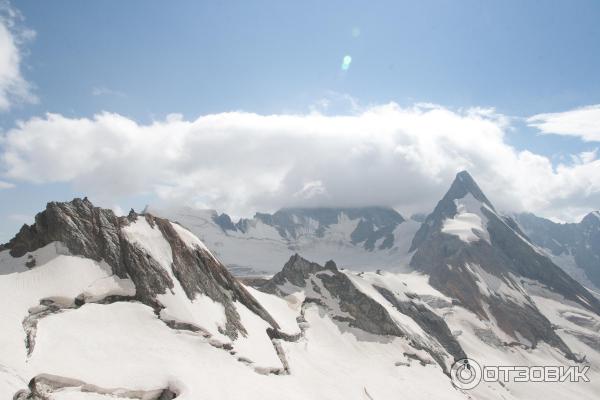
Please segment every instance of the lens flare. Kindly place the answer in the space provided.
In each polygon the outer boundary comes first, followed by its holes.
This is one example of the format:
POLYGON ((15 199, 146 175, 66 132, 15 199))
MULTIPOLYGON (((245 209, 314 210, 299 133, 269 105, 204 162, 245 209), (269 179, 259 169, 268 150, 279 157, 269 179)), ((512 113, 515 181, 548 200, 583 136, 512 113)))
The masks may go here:
POLYGON ((349 55, 345 55, 343 58, 342 64, 341 68, 343 69, 341 70, 347 71, 350 67, 352 61, 352 57, 349 55))

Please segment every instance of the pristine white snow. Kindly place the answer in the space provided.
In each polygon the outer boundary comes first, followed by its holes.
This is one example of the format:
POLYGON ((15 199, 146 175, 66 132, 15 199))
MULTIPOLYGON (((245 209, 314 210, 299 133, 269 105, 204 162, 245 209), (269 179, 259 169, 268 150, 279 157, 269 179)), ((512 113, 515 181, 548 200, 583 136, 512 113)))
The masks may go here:
MULTIPOLYGON (((61 254, 65 252, 64 246, 53 243, 21 258, 28 259, 30 255, 38 261, 36 268, 6 273, 5 264, 0 264, 0 292, 3 300, 0 309, 0 349, 0 390, 3 384, 14 386, 14 382, 28 381, 27 351, 24 344, 25 332, 22 323, 23 319, 29 314, 29 310, 39 306, 40 300, 49 298, 66 305, 72 304, 75 298, 86 293, 92 293, 92 297, 98 299, 114 293, 131 293, 129 283, 114 277, 105 264, 88 259, 61 254)), ((14 264, 8 263, 8 271, 12 271, 14 264)))
MULTIPOLYGON (((121 296, 133 296, 136 294, 136 290, 135 286, 131 280, 126 278, 122 279, 115 275, 111 275, 104 278, 101 278, 91 283, 82 293, 85 302, 96 302, 108 296, 118 295, 121 296)), ((104 269, 110 270, 109 266, 103 264, 104 269)))
POLYGON ((0 254, 0 275, 9 274, 15 272, 23 272, 29 270, 26 264, 33 261, 37 265, 42 265, 56 257, 59 254, 68 255, 69 253, 65 246, 58 242, 54 242, 33 252, 17 258, 13 258, 10 254, 9 250, 1 251, 0 254))
POLYGON ((468 243, 483 240, 490 241, 487 229, 487 218, 480 209, 486 205, 473 197, 472 193, 468 193, 464 198, 454 200, 457 210, 457 214, 452 218, 446 219, 443 224, 442 232, 452 235, 456 235, 463 241, 468 243))
POLYGON ((287 334, 292 335, 300 333, 300 329, 296 319, 300 313, 300 307, 301 301, 293 297, 283 298, 262 292, 250 286, 246 286, 246 288, 254 298, 258 300, 259 302, 279 324, 281 331, 287 334))
MULTIPOLYGON (((306 317, 309 325, 306 338, 296 343, 282 342, 283 348, 291 364, 291 376, 262 375, 243 363, 239 362, 226 351, 212 347, 204 338, 195 335, 173 331, 157 320, 149 308, 135 303, 116 303, 111 305, 87 305, 78 310, 45 318, 40 324, 38 350, 30 360, 32 372, 44 371, 59 376, 73 377, 103 388, 126 388, 130 390, 151 390, 168 387, 179 391, 181 400, 212 399, 290 399, 324 398, 329 399, 368 399, 367 392, 373 399, 396 399, 399 393, 412 398, 466 399, 463 395, 452 387, 447 378, 436 365, 422 366, 409 360, 403 353, 412 350, 404 340, 398 338, 391 342, 382 342, 378 337, 353 329, 341 331, 337 323, 319 313, 316 306, 307 307, 306 317), (411 366, 395 366, 398 361, 411 366)), ((64 398, 87 398, 74 396, 64 398)))

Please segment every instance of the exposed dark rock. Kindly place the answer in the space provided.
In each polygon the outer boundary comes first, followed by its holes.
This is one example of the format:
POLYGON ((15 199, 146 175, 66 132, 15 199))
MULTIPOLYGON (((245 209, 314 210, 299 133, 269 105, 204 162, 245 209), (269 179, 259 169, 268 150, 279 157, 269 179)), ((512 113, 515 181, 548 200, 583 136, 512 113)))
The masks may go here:
POLYGON ((600 335, 587 334, 583 332, 568 330, 569 333, 591 348, 599 352, 600 352, 600 335))
POLYGON ((34 258, 30 255, 28 258, 28 261, 26 261, 25 266, 30 269, 36 266, 36 259, 34 258))
POLYGON ((233 231, 237 231, 237 227, 236 226, 228 215, 223 213, 219 215, 215 213, 213 217, 213 221, 222 228, 224 232, 228 230, 233 231))
MULTIPOLYGON (((271 293, 281 294, 278 287, 288 282, 299 287, 305 287, 311 279, 317 279, 321 281, 323 286, 327 290, 327 294, 317 292, 322 297, 328 295, 338 303, 341 311, 349 314, 350 317, 335 316, 336 320, 346 322, 351 326, 361 329, 367 332, 379 335, 403 336, 403 332, 399 329, 383 306, 356 288, 349 278, 338 270, 334 262, 329 260, 324 266, 306 260, 296 253, 285 265, 283 269, 272 278, 261 290, 271 293)), ((316 299, 322 305, 326 304, 322 299, 316 299)))
POLYGON ((279 330, 280 329, 267 328, 267 332, 268 336, 272 339, 279 339, 290 342, 295 342, 299 340, 303 334, 299 333, 294 335, 287 334, 279 330))
POLYGON ((175 321, 176 320, 166 320, 162 318, 161 319, 166 325, 172 329, 177 330, 184 330, 196 333, 200 333, 203 336, 207 338, 211 337, 212 335, 202 328, 191 323, 175 321))
POLYGON ((427 216, 426 214, 422 213, 417 213, 412 215, 411 215, 410 219, 416 222, 423 223, 425 220, 427 216))
POLYGON ((40 248, 54 241, 59 241, 66 245, 73 254, 79 255, 99 261, 103 259, 115 269, 115 273, 121 277, 125 277, 125 271, 122 267, 119 244, 121 222, 111 210, 106 210, 95 207, 86 199, 75 199, 71 202, 65 203, 52 202, 48 204, 46 210, 36 215, 34 224, 30 226, 24 225, 16 236, 6 245, 13 257, 21 257, 27 253, 40 248))
POLYGON ((190 300, 194 299, 197 294, 205 294, 215 301, 223 304, 227 318, 225 333, 230 337, 235 338, 238 331, 246 334, 245 329, 241 323, 240 318, 232 302, 239 301, 274 327, 278 328, 277 324, 269 314, 229 272, 226 268, 211 255, 202 249, 192 249, 180 238, 170 221, 148 215, 146 219, 151 219, 156 224, 171 247, 173 258, 172 270, 175 276, 180 283, 190 300))
POLYGON ((581 327, 589 329, 598 333, 600 333, 600 321, 589 317, 589 316, 582 314, 576 314, 570 310, 561 312, 560 311, 561 316, 571 322, 581 327))
MULTIPOLYGON (((453 356, 455 361, 462 359, 467 358, 466 354, 456 339, 452 334, 449 328, 443 319, 425 306, 412 301, 399 301, 395 295, 387 289, 379 286, 375 286, 379 293, 397 309, 402 313, 409 316, 426 332, 435 338, 446 350, 449 354, 453 356)), ((439 356, 431 354, 435 358, 439 356)))
POLYGON ((28 390, 22 390, 16 393, 13 397, 14 400, 51 400, 52 394, 67 388, 71 389, 75 389, 82 393, 92 393, 120 398, 146 400, 172 400, 178 397, 177 390, 170 388, 163 388, 152 390, 132 390, 124 388, 105 388, 90 384, 80 380, 48 374, 41 374, 31 379, 28 385, 28 390))
POLYGON ((550 323, 539 311, 527 295, 525 290, 512 276, 522 277, 534 280, 569 299, 596 313, 600 313, 600 303, 585 289, 544 256, 531 247, 525 235, 510 218, 501 218, 495 213, 494 208, 467 172, 461 172, 457 176, 450 189, 422 225, 412 242, 412 250, 416 250, 411 261, 411 266, 428 274, 430 284, 448 296, 458 300, 462 306, 469 309, 484 319, 490 318, 486 306, 504 331, 516 338, 518 333, 534 345, 542 340, 564 352, 569 357, 574 356, 554 331, 550 323), (456 236, 442 232, 444 221, 455 216, 458 212, 454 200, 464 198, 468 193, 482 203, 481 211, 486 218, 490 242, 481 240, 465 243, 456 236), (475 265, 509 289, 521 294, 526 304, 517 304, 493 292, 483 294, 479 286, 481 277, 471 271, 467 265, 475 265))
POLYGON ((144 218, 153 227, 158 227, 171 246, 173 259, 172 270, 174 275, 180 282, 188 298, 192 301, 197 294, 203 294, 224 305, 227 318, 225 333, 232 338, 237 337, 238 332, 246 333, 232 302, 238 301, 276 328, 277 324, 267 312, 227 270, 224 266, 205 250, 198 248, 192 249, 184 243, 168 220, 157 218, 149 214, 141 216, 132 211, 127 217, 116 217, 112 211, 95 207, 86 199, 76 199, 67 203, 49 203, 45 211, 38 214, 32 226, 24 225, 16 236, 5 246, 13 257, 19 257, 55 241, 63 243, 71 254, 85 257, 98 261, 104 260, 120 278, 130 277, 136 288, 136 299, 152 307, 158 313, 162 307, 156 297, 173 289, 174 284, 167 271, 149 254, 126 239, 122 229, 140 218, 144 218))
POLYGON ((538 217, 530 213, 519 214, 515 216, 518 222, 530 238, 535 244, 548 250, 555 256, 567 255, 573 257, 577 267, 581 269, 587 278, 596 288, 600 288, 600 213, 596 211, 586 215, 579 223, 556 223, 547 219, 538 217))
POLYGON ((50 315, 59 313, 68 308, 75 308, 75 305, 62 305, 52 302, 44 304, 42 300, 39 306, 29 310, 29 314, 23 319, 22 324, 25 334, 25 346, 27 350, 27 356, 29 357, 33 352, 35 347, 37 330, 38 321, 50 315))
MULTIPOLYGON (((300 287, 306 286, 305 285, 310 276, 322 271, 325 271, 328 266, 324 267, 318 264, 304 259, 298 254, 294 254, 284 266, 282 270, 273 276, 266 284, 261 287, 261 290, 270 293, 276 293, 278 285, 283 285, 286 281, 300 287)), ((329 264, 330 269, 332 267, 336 269, 335 264, 329 264)))
POLYGON ((539 282, 567 299, 580 304, 585 308, 600 315, 600 301, 596 298, 580 284, 573 279, 546 257, 536 251, 527 243, 518 236, 514 232, 509 226, 490 214, 489 216, 488 229, 493 246, 499 249, 506 257, 507 261, 505 265, 508 270, 519 276, 535 280, 539 282))
POLYGON ((383 238, 383 242, 379 245, 378 249, 388 249, 392 247, 394 243, 394 238, 393 231, 400 222, 394 220, 380 226, 376 226, 373 220, 361 219, 356 228, 351 234, 351 240, 353 244, 364 243, 363 247, 367 250, 372 251, 375 249, 375 243, 379 240, 383 238))
POLYGON ((574 355, 568 347, 556 333, 548 319, 538 311, 533 304, 517 304, 507 301, 503 301, 498 297, 492 297, 489 299, 490 311, 495 318, 498 325, 503 331, 516 338, 518 337, 517 332, 531 343, 534 349, 539 341, 543 341, 560 350, 570 359, 575 359, 574 355))
POLYGON ((325 287, 333 297, 339 299, 339 305, 341 310, 351 315, 349 325, 377 335, 405 336, 404 334, 392 319, 383 306, 356 288, 346 275, 338 272, 337 274, 331 275, 319 275, 325 287))

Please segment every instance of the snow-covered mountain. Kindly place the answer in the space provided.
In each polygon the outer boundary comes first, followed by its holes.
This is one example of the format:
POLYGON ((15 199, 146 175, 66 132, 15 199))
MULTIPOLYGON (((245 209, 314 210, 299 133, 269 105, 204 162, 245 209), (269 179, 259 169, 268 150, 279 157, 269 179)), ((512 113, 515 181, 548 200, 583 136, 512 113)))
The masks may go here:
POLYGON ((578 223, 557 223, 530 213, 519 214, 514 217, 532 242, 544 249, 554 263, 560 266, 571 276, 593 292, 596 296, 600 298, 600 212, 595 211, 588 214, 578 223))
MULTIPOLYGON (((600 309, 598 301, 533 245, 513 220, 499 214, 467 173, 459 174, 446 195, 407 243, 397 264, 404 270, 355 272, 342 262, 313 262, 297 253, 287 258, 273 277, 247 286, 232 276, 213 250, 182 225, 147 213, 118 217, 79 198, 69 203, 51 203, 36 217, 34 226, 26 226, 7 244, 0 247, 0 349, 0 396, 17 400, 156 399, 367 399, 428 398, 461 399, 595 398, 600 388, 600 309), (520 366, 589 366, 589 382, 542 383, 538 382, 483 382, 469 392, 452 385, 451 365, 467 356, 483 365, 520 366)), ((369 255, 385 241, 386 233, 373 241, 373 250, 364 247, 369 239, 355 242, 369 255)), ((330 227, 339 225, 341 212, 321 232, 325 238, 330 227)), ((374 220, 368 238, 385 225, 374 220)), ((343 214, 356 224, 355 231, 360 223, 347 209, 343 214)), ((396 231, 406 220, 389 229, 396 231)))
POLYGON ((292 254, 299 253, 312 260, 323 263, 330 259, 334 259, 345 267, 365 270, 398 269, 408 264, 410 241, 421 224, 413 219, 406 220, 393 209, 381 207, 347 208, 285 208, 273 214, 258 213, 251 219, 242 219, 234 223, 227 214, 219 214, 213 210, 199 210, 190 208, 156 209, 149 207, 149 212, 181 223, 195 234, 237 275, 252 275, 264 273, 276 273, 292 254))
POLYGON ((504 335, 498 338, 506 343, 516 342, 527 347, 536 347, 542 341, 564 352, 567 357, 576 359, 564 341, 555 331, 550 320, 541 313, 533 296, 540 295, 548 297, 559 296, 567 302, 595 314, 600 314, 600 302, 582 286, 554 264, 537 248, 526 237, 511 218, 499 214, 468 173, 462 171, 457 176, 450 189, 425 221, 415 236, 411 248, 415 253, 411 260, 411 267, 429 274, 429 284, 448 296, 458 300, 460 304, 483 319, 492 321, 500 327, 504 335))

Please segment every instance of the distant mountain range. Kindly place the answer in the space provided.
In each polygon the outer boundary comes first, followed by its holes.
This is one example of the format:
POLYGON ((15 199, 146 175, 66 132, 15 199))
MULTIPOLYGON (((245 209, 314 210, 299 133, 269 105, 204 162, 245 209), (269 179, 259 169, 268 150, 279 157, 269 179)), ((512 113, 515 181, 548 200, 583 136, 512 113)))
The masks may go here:
MULTIPOLYGON (((321 263, 334 258, 342 267, 367 271, 382 269, 393 271, 406 271, 415 248, 411 245, 427 215, 416 215, 406 218, 393 209, 384 207, 342 208, 284 208, 273 214, 257 213, 252 219, 241 219, 235 223, 227 214, 220 214, 213 210, 200 210, 188 208, 170 209, 155 209, 150 206, 149 211, 178 222, 187 227, 206 243, 236 276, 273 274, 295 252, 321 263)), ((580 223, 561 224, 527 213, 512 215, 511 223, 528 242, 549 256, 553 262, 596 295, 600 297, 600 212, 590 212, 580 223)), ((491 204, 486 198, 484 204, 491 204)))
POLYGON ((414 234, 419 228, 420 222, 402 217, 398 212, 390 208, 378 207, 350 208, 285 208, 273 214, 258 213, 251 219, 242 219, 234 223, 227 214, 219 214, 213 210, 196 210, 188 208, 164 210, 149 207, 148 211, 180 223, 192 231, 237 275, 252 275, 277 272, 290 256, 297 253, 321 263, 333 258, 343 267, 365 270, 387 269, 397 270, 408 264, 410 243, 414 234))

